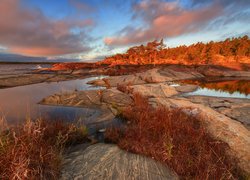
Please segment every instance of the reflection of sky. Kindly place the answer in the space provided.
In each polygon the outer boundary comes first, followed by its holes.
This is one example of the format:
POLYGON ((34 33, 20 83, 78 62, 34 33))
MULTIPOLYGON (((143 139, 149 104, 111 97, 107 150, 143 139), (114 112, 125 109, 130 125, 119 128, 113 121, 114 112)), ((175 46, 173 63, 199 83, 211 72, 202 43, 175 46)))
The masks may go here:
POLYGON ((238 92, 235 92, 231 93, 218 90, 211 89, 205 88, 198 88, 196 91, 188 93, 185 94, 188 95, 198 95, 207 96, 220 97, 237 98, 243 98, 250 99, 250 95, 246 95, 238 92))
MULTIPOLYGON (((7 120, 12 122, 23 121, 28 114, 33 118, 37 118, 39 110, 41 115, 44 110, 47 114, 51 111, 55 111, 60 112, 60 110, 55 107, 51 108, 46 107, 42 105, 38 105, 37 103, 47 96, 52 95, 59 92, 64 92, 71 91, 77 89, 77 90, 92 89, 96 89, 96 87, 92 87, 85 83, 91 80, 95 79, 98 77, 94 77, 81 80, 76 80, 57 82, 36 84, 4 89, 0 89, 0 115, 3 115, 7 120)), ((76 112, 80 115, 79 109, 76 111, 69 108, 64 108, 65 114, 70 113, 76 112)), ((86 110, 85 113, 86 115, 86 110)))

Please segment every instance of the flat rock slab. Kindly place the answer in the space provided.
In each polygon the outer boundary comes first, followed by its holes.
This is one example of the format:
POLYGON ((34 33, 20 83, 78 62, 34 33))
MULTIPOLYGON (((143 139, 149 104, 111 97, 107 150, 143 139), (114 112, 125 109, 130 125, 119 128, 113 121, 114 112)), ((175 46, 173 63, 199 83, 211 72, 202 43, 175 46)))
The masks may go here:
POLYGON ((163 68, 159 69, 159 74, 162 76, 168 77, 173 79, 171 80, 175 80, 190 79, 205 77, 203 75, 198 72, 197 71, 188 69, 184 70, 179 70, 179 71, 171 69, 167 67, 165 68, 163 68))
POLYGON ((175 88, 178 92, 182 93, 186 93, 194 91, 198 89, 198 86, 196 85, 183 85, 179 86, 176 86, 175 88))
POLYGON ((10 77, 2 78, 0 80, 0 86, 7 87, 13 87, 18 86, 31 84, 44 82, 49 79, 54 77, 54 75, 50 74, 22 74, 24 75, 19 75, 10 77))
POLYGON ((217 97, 199 96, 189 96, 187 97, 191 102, 201 104, 212 108, 218 112, 227 116, 242 123, 246 126, 246 128, 250 129, 250 99, 230 98, 217 97))
POLYGON ((97 107, 101 106, 101 90, 90 90, 88 91, 76 91, 68 93, 56 94, 53 95, 45 98, 40 102, 41 104, 52 105, 62 105, 66 106, 85 107, 97 107))
POLYGON ((178 179, 178 176, 166 166, 152 159, 147 157, 126 152, 127 151, 122 150, 115 145, 107 144, 103 144, 102 143, 98 144, 92 145, 86 148, 86 145, 82 145, 82 148, 80 147, 71 152, 64 156, 62 173, 61 174, 61 179, 66 180, 76 179, 93 180, 97 179, 108 180, 128 180, 132 179, 145 180, 163 180, 172 179, 170 180, 178 179))
POLYGON ((32 84, 47 82, 56 82, 61 81, 72 80, 80 78, 84 78, 84 76, 78 76, 70 74, 37 74, 33 73, 33 74, 12 75, 13 76, 1 77, 0 80, 0 87, 4 87, 4 88, 20 86, 32 84))
POLYGON ((122 107, 126 107, 132 104, 133 102, 132 98, 127 94, 124 93, 120 91, 115 88, 113 88, 111 89, 103 90, 102 93, 102 97, 101 99, 103 103, 109 104, 115 106, 122 107))
POLYGON ((131 86, 133 93, 138 93, 146 97, 170 97, 178 94, 178 93, 175 88, 163 83, 159 83, 157 84, 153 84, 137 85, 131 86))
POLYGON ((138 85, 150 83, 159 83, 176 80, 187 79, 205 77, 203 76, 197 72, 191 72, 193 73, 188 72, 184 73, 183 72, 179 72, 166 68, 164 69, 154 68, 144 72, 131 75, 116 76, 112 76, 107 78, 104 78, 104 80, 95 80, 88 82, 90 84, 100 86, 106 86, 108 82, 111 87, 115 87, 119 85, 138 85))

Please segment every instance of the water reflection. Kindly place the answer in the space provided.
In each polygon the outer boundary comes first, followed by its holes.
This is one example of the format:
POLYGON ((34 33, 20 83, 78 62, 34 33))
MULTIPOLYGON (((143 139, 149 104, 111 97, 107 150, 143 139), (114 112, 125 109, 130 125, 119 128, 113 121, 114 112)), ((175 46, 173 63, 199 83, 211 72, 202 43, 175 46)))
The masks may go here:
POLYGON ((194 92, 186 93, 186 95, 198 95, 209 96, 222 97, 241 98, 245 98, 250 99, 250 80, 223 80, 215 79, 217 80, 206 79, 202 79, 200 80, 187 80, 181 81, 182 83, 193 84, 197 85, 201 88, 199 88, 195 91, 194 92))
POLYGON ((242 94, 249 95, 250 93, 250 80, 229 80, 211 79, 202 79, 198 80, 184 80, 180 82, 191 84, 199 85, 199 86, 204 88, 218 90, 230 93, 232 94, 233 93, 238 92, 242 94))
POLYGON ((44 83, 22 86, 11 88, 4 89, 0 89, 0 116, 4 116, 6 120, 10 123, 14 123, 21 122, 28 116, 33 119, 46 116, 47 117, 51 116, 56 119, 60 119, 69 121, 70 120, 74 120, 83 117, 90 118, 96 114, 94 113, 98 113, 97 110, 93 110, 81 108, 62 107, 54 106, 46 106, 37 104, 40 100, 47 96, 51 95, 58 92, 65 92, 69 91, 76 90, 97 89, 97 87, 93 87, 87 84, 88 81, 103 77, 93 77, 79 80, 64 81, 60 82, 44 83))

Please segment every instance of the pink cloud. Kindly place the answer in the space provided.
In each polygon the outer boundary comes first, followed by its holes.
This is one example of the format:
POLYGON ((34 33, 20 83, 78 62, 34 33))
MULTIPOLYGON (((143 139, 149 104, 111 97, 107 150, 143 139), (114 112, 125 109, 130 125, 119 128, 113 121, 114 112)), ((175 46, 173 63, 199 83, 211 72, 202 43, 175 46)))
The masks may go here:
POLYGON ((137 4, 134 8, 136 12, 135 18, 142 18, 146 28, 135 28, 132 30, 128 28, 130 30, 118 36, 108 37, 104 39, 105 44, 110 45, 125 45, 139 43, 147 41, 158 38, 168 37, 172 37, 192 32, 196 32, 203 28, 206 24, 217 17, 223 13, 223 8, 219 4, 215 3, 208 6, 197 9, 186 9, 182 8, 178 2, 165 2, 158 0, 145 0, 137 4))
POLYGON ((82 43, 88 38, 82 30, 78 33, 73 33, 71 29, 75 28, 83 30, 85 28, 93 25, 93 21, 91 19, 81 20, 52 20, 43 15, 42 11, 29 9, 24 9, 21 5, 19 0, 1 0, 0 13, 1 13, 0 20, 0 44, 8 48, 8 51, 15 53, 26 55, 39 56, 48 56, 68 54, 82 52, 90 49, 82 43))

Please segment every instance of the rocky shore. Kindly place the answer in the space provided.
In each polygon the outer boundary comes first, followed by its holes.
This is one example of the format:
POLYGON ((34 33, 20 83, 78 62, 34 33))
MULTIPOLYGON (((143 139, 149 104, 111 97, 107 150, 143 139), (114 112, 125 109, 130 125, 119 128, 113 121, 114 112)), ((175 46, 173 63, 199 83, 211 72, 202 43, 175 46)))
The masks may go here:
MULTIPOLYGON (((105 87, 106 89, 79 91, 75 91, 64 93, 57 93, 41 100, 40 104, 49 105, 54 105, 89 108, 97 108, 101 111, 92 123, 94 124, 110 122, 122 112, 124 108, 133 105, 133 94, 138 93, 148 98, 149 103, 154 107, 163 106, 170 108, 183 108, 188 114, 196 116, 203 120, 206 127, 210 134, 217 139, 227 143, 230 148, 228 153, 239 160, 238 166, 247 173, 250 174, 250 131, 250 99, 245 99, 199 96, 184 96, 185 93, 195 91, 199 86, 190 84, 180 83, 176 86, 177 81, 188 79, 199 79, 208 77, 231 78, 250 80, 250 71, 238 71, 226 68, 214 66, 193 66, 171 65, 162 65, 160 66, 132 66, 104 67, 76 69, 71 70, 67 69, 44 69, 35 72, 19 75, 12 75, 0 77, 0 88, 5 88, 38 83, 64 81, 84 78, 97 75, 113 75, 108 77, 91 81, 88 84, 105 87)), ((120 149, 115 145, 100 143, 86 143, 71 148, 65 153, 63 158, 62 179, 118 179, 178 179, 178 175, 166 166, 150 158, 126 152, 120 149)))
MULTIPOLYGON (((200 117, 206 126, 209 133, 217 139, 227 143, 230 148, 228 153, 239 160, 238 166, 247 173, 250 174, 250 157, 249 153, 250 149, 250 138, 249 125, 250 121, 249 117, 250 103, 250 99, 223 98, 199 96, 183 96, 183 93, 194 91, 199 86, 183 84, 179 86, 174 85, 175 81, 186 79, 192 79, 203 78, 208 76, 219 77, 238 77, 248 79, 250 78, 250 72, 242 71, 225 70, 213 67, 199 67, 194 68, 178 66, 168 66, 166 67, 158 67, 142 72, 119 76, 112 76, 99 80, 95 80, 88 83, 97 86, 104 86, 108 89, 88 91, 81 91, 63 94, 55 94, 45 98, 39 103, 50 105, 60 105, 78 107, 100 108, 104 113, 100 117, 96 119, 96 122, 100 122, 112 120, 116 116, 126 107, 133 105, 132 93, 138 93, 148 98, 149 103, 154 107, 163 106, 171 108, 183 108, 189 114, 200 117)), ((153 160, 137 155, 133 155, 117 148, 115 145, 98 144, 94 145, 82 145, 78 148, 68 152, 64 158, 64 165, 62 175, 63 179, 82 178, 87 178, 91 179, 100 178, 109 179, 121 177, 145 179, 174 179, 178 177, 165 166, 164 167, 153 160), (131 174, 127 170, 131 168, 134 169, 131 174), (119 163, 116 157, 119 153, 119 163), (152 169, 156 169, 156 171, 151 171, 152 169), (84 146, 89 148, 82 148, 84 146)), ((74 73, 75 77, 81 73, 74 73)))

